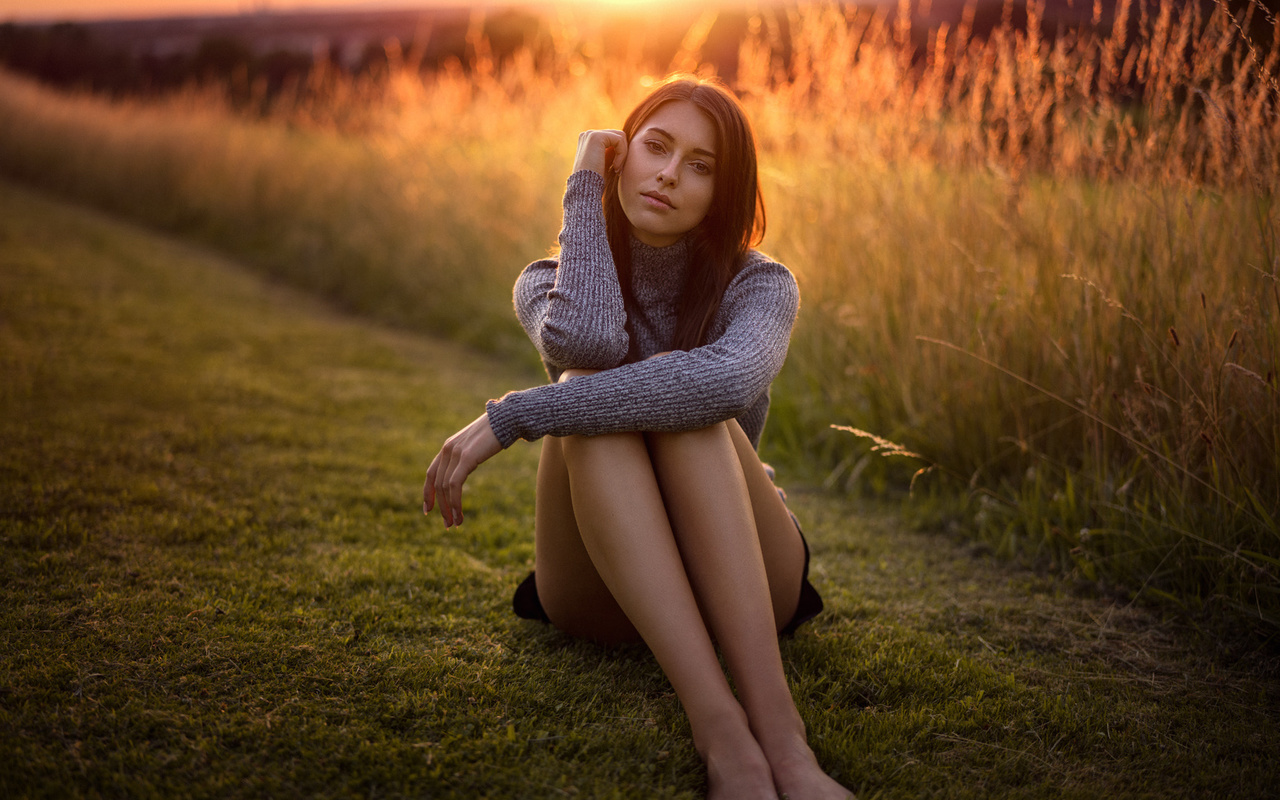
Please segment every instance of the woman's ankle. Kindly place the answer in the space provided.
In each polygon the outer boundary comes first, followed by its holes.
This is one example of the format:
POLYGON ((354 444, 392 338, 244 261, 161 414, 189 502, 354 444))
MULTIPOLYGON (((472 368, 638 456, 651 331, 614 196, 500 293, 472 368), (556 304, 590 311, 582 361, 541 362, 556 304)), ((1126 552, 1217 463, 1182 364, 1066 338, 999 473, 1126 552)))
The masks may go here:
POLYGON ((691 716, 690 720, 695 747, 700 756, 705 760, 709 751, 718 749, 724 743, 740 742, 744 736, 749 737, 753 736, 746 713, 739 706, 714 715, 695 720, 691 716))
POLYGON ((767 756, 774 752, 780 755, 799 749, 808 750, 806 726, 793 704, 788 704, 773 713, 752 715, 750 722, 751 732, 767 756))
POLYGON ((695 733, 695 745, 707 769, 709 798, 758 798, 769 800, 776 798, 773 776, 768 758, 754 738, 744 713, 704 723, 695 733))

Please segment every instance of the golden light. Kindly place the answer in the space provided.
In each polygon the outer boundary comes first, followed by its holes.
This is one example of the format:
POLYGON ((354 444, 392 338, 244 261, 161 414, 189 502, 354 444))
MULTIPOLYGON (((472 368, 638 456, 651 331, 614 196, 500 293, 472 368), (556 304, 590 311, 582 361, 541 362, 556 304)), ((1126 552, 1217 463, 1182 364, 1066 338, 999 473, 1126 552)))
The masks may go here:
MULTIPOLYGON (((345 0, 0 0, 0 21, 37 21, 113 19, 158 17, 284 13, 331 9, 351 9, 358 6, 363 10, 400 9, 413 6, 425 8, 464 5, 480 8, 496 9, 520 5, 513 0, 488 0, 476 3, 459 3, 452 0, 391 0, 363 4, 345 0)), ((604 9, 631 10, 646 7, 673 6, 677 0, 570 0, 561 4, 586 9, 595 6, 604 9)))

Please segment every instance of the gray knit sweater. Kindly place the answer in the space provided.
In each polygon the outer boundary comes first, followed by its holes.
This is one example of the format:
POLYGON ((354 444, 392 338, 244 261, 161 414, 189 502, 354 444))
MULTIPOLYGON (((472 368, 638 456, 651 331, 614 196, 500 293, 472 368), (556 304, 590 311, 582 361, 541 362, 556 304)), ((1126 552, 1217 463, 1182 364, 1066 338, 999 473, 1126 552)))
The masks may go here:
MULTIPOLYGON (((685 432, 735 418, 757 448, 769 407, 769 386, 783 365, 800 299, 795 280, 786 268, 754 250, 727 288, 705 345, 654 359, 627 362, 629 344, 623 298, 607 239, 602 204, 604 181, 596 172, 584 170, 571 174, 565 196, 559 258, 530 263, 515 283, 514 302, 519 320, 542 357, 553 383, 510 393, 487 404, 489 423, 504 449, 518 439, 535 440, 544 436, 589 435, 629 431, 685 432), (607 370, 564 383, 554 383, 569 367, 607 370)), ((685 241, 657 249, 633 239, 632 289, 638 308, 632 309, 632 326, 640 359, 671 349, 675 328, 675 306, 688 266, 685 241)))

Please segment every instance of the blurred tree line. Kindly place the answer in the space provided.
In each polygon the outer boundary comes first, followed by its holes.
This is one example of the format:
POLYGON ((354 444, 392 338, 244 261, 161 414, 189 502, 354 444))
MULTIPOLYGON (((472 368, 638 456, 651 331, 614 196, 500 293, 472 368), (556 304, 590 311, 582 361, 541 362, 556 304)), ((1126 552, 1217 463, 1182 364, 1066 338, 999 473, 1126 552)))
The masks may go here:
MULTIPOLYGON (((292 83, 299 83, 323 60, 325 69, 337 68, 353 75, 385 73, 391 59, 410 62, 427 73, 454 59, 466 70, 481 52, 499 65, 521 50, 531 51, 539 61, 552 59, 556 47, 547 18, 519 9, 503 9, 484 13, 424 12, 418 35, 398 37, 392 33, 361 44, 358 52, 349 53, 342 28, 337 25, 316 52, 278 49, 266 51, 254 36, 223 32, 208 34, 194 48, 159 55, 145 48, 126 48, 98 38, 91 26, 69 22, 46 25, 0 24, 0 66, 61 88, 84 90, 116 96, 162 94, 195 83, 226 85, 236 100, 237 88, 270 98, 292 83)), ((641 52, 631 47, 636 21, 619 14, 602 25, 604 50, 628 55, 658 71, 665 69, 680 46, 682 32, 702 13, 695 9, 672 9, 658 27, 662 34, 648 36, 641 52)), ((746 12, 719 14, 704 46, 704 57, 726 73, 736 68, 737 48, 748 23, 746 12)))
POLYGON ((164 93, 198 81, 220 81, 264 79, 270 90, 278 90, 287 80, 304 75, 313 66, 313 56, 279 50, 258 56, 250 46, 238 38, 222 35, 208 36, 193 52, 158 55, 150 53, 135 54, 103 44, 86 26, 66 22, 45 26, 30 26, 11 23, 0 24, 0 64, 12 71, 29 75, 49 84, 65 89, 82 89, 114 95, 164 93))
MULTIPOLYGON (((288 86, 304 79, 320 59, 355 75, 386 72, 389 43, 397 56, 407 55, 418 68, 430 72, 451 58, 468 68, 481 40, 487 55, 499 64, 521 49, 532 51, 538 60, 555 50, 547 20, 536 12, 507 8, 481 14, 432 12, 424 39, 369 41, 355 58, 347 58, 338 35, 328 49, 308 53, 279 49, 263 51, 252 46, 253 40, 227 33, 210 33, 192 50, 159 54, 103 43, 88 26, 69 22, 46 25, 0 24, 0 66, 61 88, 87 90, 116 96, 162 94, 194 83, 217 84, 231 89, 231 100, 269 99, 288 86)), ((681 37, 706 10, 674 4, 661 11, 612 12, 601 29, 603 49, 661 74, 681 47, 681 37), (665 31, 662 35, 646 34, 637 50, 635 36, 640 29, 665 31)), ((922 63, 937 24, 957 26, 964 15, 971 37, 984 40, 997 27, 1026 30, 1028 0, 969 0, 933 9, 927 23, 917 17, 908 37, 914 63, 922 63)), ((744 9, 721 8, 700 43, 699 58, 732 84, 736 71, 739 46, 748 29, 750 14, 744 9)), ((1266 51, 1274 37, 1280 37, 1280 0, 1156 0, 1181 5, 1200 4, 1206 18, 1216 5, 1231 11, 1240 35, 1266 51)), ((1043 0, 1041 34, 1050 41, 1065 32, 1097 27, 1109 33, 1118 0, 1043 0)), ((762 5, 753 13, 767 17, 779 39, 772 44, 782 63, 789 63, 789 19, 785 4, 762 5)), ((1155 11, 1138 0, 1128 0, 1127 20, 1131 35, 1137 34, 1141 14, 1155 11)), ((890 24, 899 6, 883 4, 865 9, 865 13, 886 14, 890 24)), ((930 8, 930 4, 912 0, 912 9, 930 8)), ((1280 65, 1268 64, 1266 69, 1275 75, 1280 65)))

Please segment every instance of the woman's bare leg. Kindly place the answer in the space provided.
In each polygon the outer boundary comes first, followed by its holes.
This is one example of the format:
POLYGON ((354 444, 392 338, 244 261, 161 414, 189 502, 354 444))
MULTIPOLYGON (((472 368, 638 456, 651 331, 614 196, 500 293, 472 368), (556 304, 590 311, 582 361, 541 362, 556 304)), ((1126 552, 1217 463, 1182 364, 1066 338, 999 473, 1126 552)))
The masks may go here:
MULTIPOLYGON (((728 685, 697 603, 672 532, 644 437, 634 433, 591 437, 569 437, 544 443, 542 470, 564 464, 572 505, 555 509, 542 505, 538 523, 565 524, 570 515, 595 576, 584 576, 580 553, 559 550, 566 532, 538 529, 539 596, 551 621, 568 632, 596 639, 615 640, 628 631, 608 606, 596 592, 596 580, 647 643, 679 697, 689 719, 697 749, 707 764, 711 797, 775 798, 771 768, 750 730, 746 714, 728 685)), ((559 501, 554 476, 539 477, 539 490, 552 489, 550 496, 539 495, 540 505, 559 501)))
POLYGON ((544 439, 538 480, 537 555, 540 600, 554 624, 572 634, 605 642, 634 640, 640 630, 686 708, 699 752, 707 763, 711 793, 729 797, 772 796, 771 780, 792 797, 845 797, 845 791, 820 771, 810 749, 783 674, 775 633, 794 615, 804 555, 799 533, 740 426, 731 422, 687 434, 632 434, 544 439), (707 628, 709 621, 744 698, 740 706, 724 679, 707 628))
POLYGON ((798 530, 740 426, 732 421, 697 431, 677 434, 647 434, 654 467, 686 570, 706 622, 724 654, 755 737, 768 760, 778 789, 794 798, 845 798, 849 793, 821 770, 807 743, 805 728, 786 682, 776 634, 793 616, 799 594, 804 554, 798 530))
POLYGON ((561 438, 544 437, 537 477, 535 524, 535 549, 538 595, 544 609, 557 627, 572 635, 606 644, 614 644, 640 641, 641 637, 600 576, 583 542, 574 511, 567 466, 565 462, 561 438))

